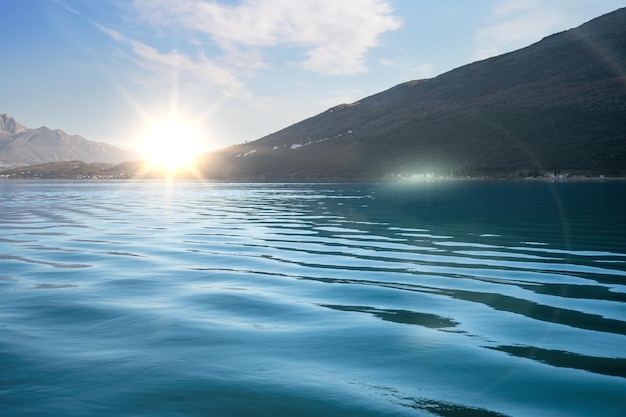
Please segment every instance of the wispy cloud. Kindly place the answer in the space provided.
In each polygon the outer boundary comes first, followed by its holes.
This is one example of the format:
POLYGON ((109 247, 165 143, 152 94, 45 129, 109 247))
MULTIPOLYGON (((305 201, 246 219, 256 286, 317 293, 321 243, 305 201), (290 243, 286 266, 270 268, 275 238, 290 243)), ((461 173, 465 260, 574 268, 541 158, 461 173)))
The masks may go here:
POLYGON ((152 76, 157 83, 174 78, 187 83, 204 86, 204 88, 220 88, 226 93, 241 90, 243 86, 236 76, 228 69, 217 64, 201 53, 193 57, 176 51, 162 52, 144 43, 130 38, 119 32, 99 24, 94 25, 117 42, 128 47, 132 52, 136 65, 152 76))
POLYGON ((188 76, 191 81, 203 82, 209 85, 226 88, 229 90, 237 90, 242 86, 238 79, 229 71, 215 64, 202 53, 194 57, 190 57, 184 54, 174 51, 166 53, 162 53, 154 48, 137 41, 131 41, 131 45, 142 66, 149 70, 157 69, 170 71, 188 76))
POLYGON ((477 60, 497 55, 526 45, 539 40, 543 37, 553 32, 562 25, 564 19, 562 13, 551 7, 550 3, 536 0, 507 0, 498 2, 493 10, 488 23, 477 31, 474 36, 475 48, 473 58, 477 60))
MULTIPOLYGON (((162 28, 175 28, 207 34, 221 49, 223 53, 231 54, 242 49, 262 50, 270 48, 287 48, 301 55, 297 63, 306 69, 325 74, 352 74, 366 71, 365 59, 368 50, 378 45, 382 34, 399 28, 401 24, 387 0, 352 0, 348 1, 326 0, 245 0, 237 5, 226 5, 199 0, 133 0, 134 9, 145 21, 162 28)), ((259 54, 259 65, 266 65, 259 54)))

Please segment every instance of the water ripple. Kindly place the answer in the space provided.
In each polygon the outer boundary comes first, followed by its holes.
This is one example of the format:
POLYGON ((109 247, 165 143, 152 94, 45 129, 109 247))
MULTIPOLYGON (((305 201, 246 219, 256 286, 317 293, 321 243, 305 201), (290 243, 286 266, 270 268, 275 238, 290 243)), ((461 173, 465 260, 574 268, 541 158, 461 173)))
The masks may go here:
POLYGON ((0 370, 3 398, 0 413, 10 415, 253 415, 368 415, 515 416, 528 415, 609 416, 626 406, 623 395, 626 389, 626 235, 623 184, 562 184, 435 184, 410 187, 357 184, 210 184, 199 182, 102 182, 0 182, 0 370), (597 198, 578 200, 581 190, 597 198))

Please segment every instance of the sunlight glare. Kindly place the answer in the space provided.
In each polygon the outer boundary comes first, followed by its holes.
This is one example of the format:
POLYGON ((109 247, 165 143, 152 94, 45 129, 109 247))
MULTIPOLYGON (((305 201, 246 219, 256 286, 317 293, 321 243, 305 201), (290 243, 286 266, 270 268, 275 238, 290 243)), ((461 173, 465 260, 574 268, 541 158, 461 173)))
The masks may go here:
POLYGON ((146 161, 149 165, 163 168, 170 173, 176 171, 193 168, 194 160, 202 151, 202 142, 199 130, 195 123, 189 120, 176 116, 172 116, 165 119, 152 120, 147 124, 142 142, 142 153, 146 161))

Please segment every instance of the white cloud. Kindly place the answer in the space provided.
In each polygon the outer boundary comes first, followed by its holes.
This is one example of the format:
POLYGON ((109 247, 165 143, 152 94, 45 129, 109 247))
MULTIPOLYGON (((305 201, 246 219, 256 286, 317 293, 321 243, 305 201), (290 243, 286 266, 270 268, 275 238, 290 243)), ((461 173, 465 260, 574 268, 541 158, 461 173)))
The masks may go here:
POLYGON ((231 6, 199 0, 133 0, 134 8, 144 20, 161 27, 183 28, 206 34, 226 52, 231 52, 240 48, 255 48, 262 49, 274 47, 297 48, 307 58, 299 60, 299 64, 310 70, 326 74, 352 74, 366 71, 365 57, 368 50, 378 45, 381 34, 400 28, 400 20, 393 15, 393 11, 387 0, 352 0, 348 1, 328 0, 243 0, 239 5, 231 6))
POLYGON ((102 25, 95 23, 91 23, 114 40, 118 42, 122 42, 126 41, 126 39, 124 35, 123 35, 119 32, 111 29, 102 25))
POLYGON ((167 69, 177 73, 181 73, 188 76, 191 80, 206 83, 210 85, 228 88, 229 89, 239 89, 241 84, 236 77, 227 70, 222 68, 215 64, 203 54, 199 54, 195 59, 174 51, 167 53, 161 53, 155 49, 140 42, 132 41, 131 44, 133 49, 143 66, 149 70, 156 69, 167 69))
POLYGON ((563 25, 564 17, 563 13, 552 7, 549 2, 534 0, 506 0, 498 3, 494 9, 487 25, 479 29, 474 36, 475 50, 473 56, 475 60, 483 59, 529 45, 552 33, 563 25))
POLYGON ((168 81, 174 78, 189 83, 208 88, 219 88, 226 92, 231 92, 241 90, 243 85, 231 71, 213 62, 202 53, 192 57, 175 51, 161 52, 155 48, 138 41, 128 38, 119 32, 103 26, 96 24, 97 27, 117 42, 128 46, 132 50, 137 65, 145 70, 153 76, 157 82, 168 81))

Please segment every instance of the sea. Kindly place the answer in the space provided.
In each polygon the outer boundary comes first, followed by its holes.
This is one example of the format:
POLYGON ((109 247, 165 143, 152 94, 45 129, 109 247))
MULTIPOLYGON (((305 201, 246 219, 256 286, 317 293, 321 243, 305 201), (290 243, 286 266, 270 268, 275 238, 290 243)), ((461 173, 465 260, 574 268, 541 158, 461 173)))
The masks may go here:
POLYGON ((559 416, 626 416, 626 182, 447 181, 383 184, 214 183, 198 181, 38 181, 0 180, 0 416, 164 416, 440 416, 444 417, 559 416))

